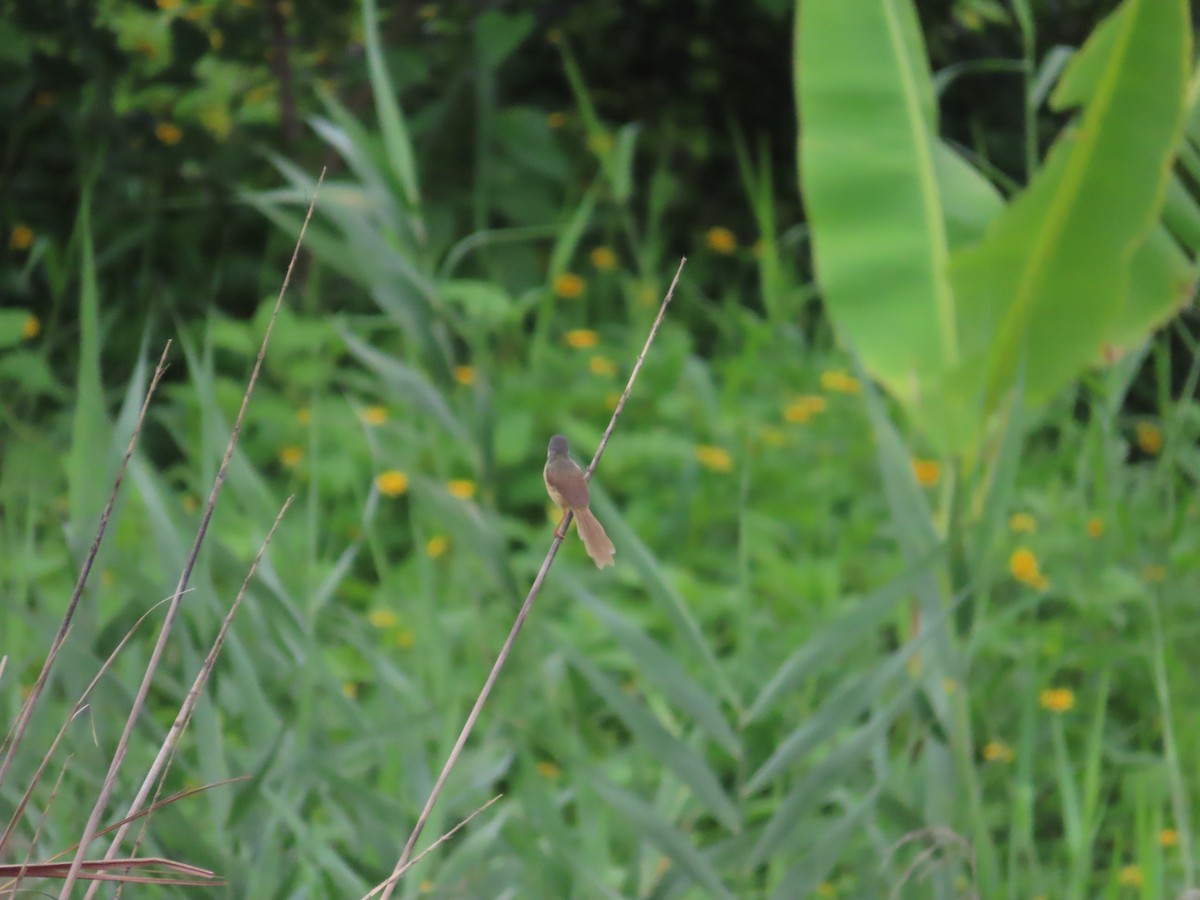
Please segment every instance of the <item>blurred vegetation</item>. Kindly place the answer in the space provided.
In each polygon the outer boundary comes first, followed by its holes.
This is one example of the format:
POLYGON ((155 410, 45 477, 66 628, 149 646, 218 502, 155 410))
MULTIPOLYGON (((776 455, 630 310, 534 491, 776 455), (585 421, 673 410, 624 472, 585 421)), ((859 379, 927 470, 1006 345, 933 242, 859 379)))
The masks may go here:
MULTIPOLYGON (((135 888, 140 896, 359 897, 388 875, 549 543, 554 521, 539 475, 549 434, 567 433, 581 463, 591 456, 681 255, 689 260, 668 318, 597 473, 593 506, 617 546, 617 568, 598 574, 571 536, 425 835, 430 842, 498 793, 503 798, 401 882, 404 897, 1175 897, 1197 885, 1193 804, 1200 739, 1190 650, 1198 584, 1196 355, 1191 312, 1110 370, 1091 372, 1003 443, 979 506, 953 522, 954 460, 937 458, 837 343, 818 300, 797 182, 790 1, 747 2, 527 4, 74 0, 57 4, 5 3, 0 18, 0 104, 7 115, 0 178, 0 660, 0 720, 13 722, 59 625, 164 339, 176 342, 66 646, 0 795, 6 823, 55 733, 107 655, 180 577, 320 167, 329 172, 176 629, 104 822, 122 817, 282 502, 296 495, 239 613, 163 792, 249 775, 156 812, 139 850, 214 869, 223 889, 135 888), (969 584, 939 580, 961 537, 972 558, 969 584)), ((988 0, 916 2, 941 101, 942 131, 1010 197, 1029 175, 1021 32, 1011 6, 988 0)), ((143 622, 72 726, 0 862, 47 858, 78 840, 162 619, 143 622)), ((1032 2, 1038 64, 1079 46, 1115 2, 1032 2)), ((1033 144, 1042 153, 1067 119, 1039 105, 1033 144)))

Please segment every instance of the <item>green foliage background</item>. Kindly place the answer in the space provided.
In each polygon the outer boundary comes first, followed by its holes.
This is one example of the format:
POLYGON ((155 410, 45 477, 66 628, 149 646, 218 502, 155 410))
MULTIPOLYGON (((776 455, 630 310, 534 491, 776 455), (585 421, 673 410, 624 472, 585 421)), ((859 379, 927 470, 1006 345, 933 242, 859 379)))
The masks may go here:
MULTIPOLYGON (((964 522, 944 520, 953 462, 936 458, 839 349, 817 303, 795 175, 789 4, 695 2, 689 16, 649 0, 616 18, 613 5, 337 4, 101 0, 53 7, 11 3, 0 20, 0 97, 8 114, 0 208, 5 243, 0 321, 0 712, 13 721, 64 612, 164 338, 175 340, 167 381, 156 398, 64 653, 0 794, 6 822, 62 721, 117 642, 177 583, 319 167, 330 169, 190 590, 105 822, 122 816, 284 498, 294 494, 164 786, 164 793, 250 775, 167 806, 150 820, 140 851, 212 868, 223 888, 135 888, 148 896, 359 897, 388 874, 550 540, 552 521, 539 475, 547 436, 567 433, 581 462, 595 446, 680 256, 689 258, 676 300, 597 474, 593 503, 618 549, 616 570, 595 571, 572 536, 425 834, 430 841, 499 793, 503 799, 421 863, 400 889, 408 897, 1175 897, 1196 884, 1192 806, 1200 747, 1192 647, 1197 592, 1195 347, 1189 315, 1113 369, 1089 374, 996 451, 999 464, 964 522), (925 605, 960 542, 969 546, 975 575, 941 607, 925 605)), ((1021 34, 1007 6, 974 0, 916 6, 942 88, 943 134, 974 152, 1006 194, 1024 178, 1029 143, 1020 87, 994 61, 1020 58, 1021 34)), ((142 623, 71 728, 0 863, 47 858, 77 840, 152 645, 162 607, 142 623)), ((1035 5, 1039 61, 1083 40, 1112 4, 1035 5)), ((1032 143, 1044 148, 1062 117, 1039 108, 1032 143)))

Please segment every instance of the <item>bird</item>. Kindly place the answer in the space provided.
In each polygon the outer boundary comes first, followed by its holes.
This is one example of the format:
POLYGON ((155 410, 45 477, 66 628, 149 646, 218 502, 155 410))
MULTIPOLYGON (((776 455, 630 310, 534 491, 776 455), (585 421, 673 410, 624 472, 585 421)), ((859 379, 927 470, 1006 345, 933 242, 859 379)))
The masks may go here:
MULTIPOLYGON (((615 548, 602 526, 590 510, 588 483, 583 471, 570 457, 567 439, 561 435, 553 435, 549 442, 546 462, 543 473, 547 491, 552 501, 565 512, 573 512, 579 534, 587 552, 598 568, 614 565, 615 548)), ((556 529, 556 536, 563 537, 556 529)))

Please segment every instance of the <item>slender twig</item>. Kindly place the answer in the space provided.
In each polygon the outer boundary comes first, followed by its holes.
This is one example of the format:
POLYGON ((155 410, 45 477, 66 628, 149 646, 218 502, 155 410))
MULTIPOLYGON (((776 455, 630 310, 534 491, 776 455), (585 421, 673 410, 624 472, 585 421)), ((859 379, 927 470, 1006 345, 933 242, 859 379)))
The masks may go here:
POLYGON ((95 536, 81 569, 61 624, 48 652, 38 677, 0 751, 4 755, 0 762, 0 786, 1 788, 54 664, 67 636, 87 579, 97 555, 113 509, 115 501, 142 428, 152 398, 166 368, 166 359, 172 343, 168 339, 150 383, 106 505, 101 515, 95 536))
MULTIPOLYGON (((262 543, 195 679, 183 702, 175 719, 128 810, 130 816, 139 810, 154 786, 158 785, 155 795, 157 801, 165 779, 165 775, 183 733, 190 721, 196 705, 213 670, 235 616, 280 522, 295 498, 288 496, 262 543)), ((107 860, 115 858, 131 823, 127 821, 118 828, 103 859, 107 860)), ((85 900, 93 896, 100 885, 94 881, 85 895, 85 900)), ((148 827, 150 819, 149 815, 142 818, 141 833, 148 827)), ((142 840, 140 835, 134 849, 135 853, 142 840)))
POLYGON ((378 894, 398 882, 405 872, 417 864, 422 859, 463 828, 479 815, 499 800, 504 795, 498 794, 463 820, 433 843, 392 875, 385 881, 373 888, 362 900, 370 900, 378 894))
MULTIPOLYGON (((573 515, 568 511, 562 521, 513 625, 448 757, 392 873, 393 878, 404 869, 451 771, 458 759, 512 649, 562 543, 573 515)), ((585 475, 590 480, 609 440, 663 319, 687 260, 683 258, 662 303, 631 373, 624 391, 614 411, 585 475)), ((383 892, 381 900, 389 900, 396 884, 394 880, 383 892)))
POLYGON ((108 770, 80 839, 80 845, 60 891, 60 900, 68 900, 78 877, 90 843, 94 837, 115 785, 117 773, 126 756, 133 729, 144 707, 150 686, 159 664, 206 534, 236 446, 249 403, 262 368, 270 338, 294 269, 307 228, 312 216, 324 175, 323 169, 314 189, 313 197, 304 220, 270 318, 220 465, 218 470, 193 543, 159 633, 108 770))

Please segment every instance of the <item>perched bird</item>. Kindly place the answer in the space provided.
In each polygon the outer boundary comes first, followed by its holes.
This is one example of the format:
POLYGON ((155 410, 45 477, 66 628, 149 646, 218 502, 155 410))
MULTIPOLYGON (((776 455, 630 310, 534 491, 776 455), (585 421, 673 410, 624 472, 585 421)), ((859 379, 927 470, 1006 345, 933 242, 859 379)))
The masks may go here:
POLYGON ((599 522, 589 508, 589 495, 588 484, 582 469, 570 458, 567 439, 559 434, 549 440, 547 460, 543 473, 547 491, 552 501, 565 512, 569 510, 573 513, 580 536, 587 552, 598 568, 613 565, 615 548, 599 522))

